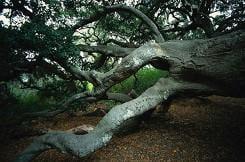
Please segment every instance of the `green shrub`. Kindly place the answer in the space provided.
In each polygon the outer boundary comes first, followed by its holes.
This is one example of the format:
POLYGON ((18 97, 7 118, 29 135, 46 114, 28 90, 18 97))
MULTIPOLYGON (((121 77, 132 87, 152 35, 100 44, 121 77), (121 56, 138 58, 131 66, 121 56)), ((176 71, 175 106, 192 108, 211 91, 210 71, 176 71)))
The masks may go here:
POLYGON ((111 88, 111 92, 126 93, 130 92, 130 91, 134 86, 134 82, 135 80, 133 76, 130 77, 122 82, 116 85, 111 88))
POLYGON ((42 98, 38 92, 37 90, 27 89, 21 89, 19 85, 14 83, 13 83, 8 87, 10 87, 10 91, 11 95, 15 98, 16 102, 16 106, 14 106, 14 109, 12 107, 12 111, 21 112, 29 112, 38 111, 46 109, 49 109, 53 101, 52 102, 52 98, 42 98), (15 108, 17 110, 14 110, 15 108))

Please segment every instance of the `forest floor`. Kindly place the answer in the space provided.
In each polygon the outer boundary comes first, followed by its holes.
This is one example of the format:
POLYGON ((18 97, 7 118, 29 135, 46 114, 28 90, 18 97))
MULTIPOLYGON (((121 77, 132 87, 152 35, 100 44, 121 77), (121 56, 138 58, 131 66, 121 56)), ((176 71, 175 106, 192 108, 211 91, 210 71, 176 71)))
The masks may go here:
MULTIPOLYGON (((203 100, 192 98, 173 101, 170 108, 169 113, 165 116, 156 114, 148 121, 141 124, 138 128, 133 131, 126 134, 116 135, 107 146, 97 151, 93 154, 85 158, 81 159, 67 155, 62 154, 53 150, 48 151, 42 154, 33 161, 58 162, 100 161, 152 161, 183 162, 216 162, 223 162, 227 161, 234 162, 236 161, 245 162, 245 99, 236 99, 227 97, 211 96, 207 100, 203 100)), ((14 131, 13 128, 8 128, 1 125, 0 146, 0 162, 8 162, 13 160, 16 156, 20 152, 31 143, 34 137, 11 138, 9 133, 14 131)), ((72 117, 62 114, 52 119, 46 120, 36 120, 32 121, 32 127, 41 128, 47 128, 57 130, 66 130, 84 124, 88 124, 95 125, 100 119, 100 117, 92 117, 76 116, 72 117)))

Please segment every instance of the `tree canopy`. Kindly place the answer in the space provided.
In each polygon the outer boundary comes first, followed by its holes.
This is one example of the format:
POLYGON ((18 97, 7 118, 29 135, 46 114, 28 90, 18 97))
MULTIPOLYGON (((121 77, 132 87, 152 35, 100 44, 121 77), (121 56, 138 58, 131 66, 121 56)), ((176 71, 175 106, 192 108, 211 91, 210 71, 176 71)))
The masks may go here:
POLYGON ((244 1, 240 0, 235 1, 229 0, 200 0, 196 1, 186 0, 156 0, 150 1, 144 0, 126 1, 128 0, 118 1, 93 0, 78 1, 64 0, 60 1, 54 0, 22 0, 18 1, 6 0, 1 0, 0 5, 1 20, 0 33, 1 40, 0 45, 1 68, 0 81, 6 81, 18 78, 22 73, 30 73, 39 76, 56 74, 64 79, 82 79, 73 70, 87 70, 100 68, 107 63, 118 60, 117 58, 125 55, 130 49, 134 48, 153 40, 158 41, 177 39, 181 40, 186 39, 203 38, 217 36, 244 28, 244 1), (117 46, 116 50, 113 46, 117 46), (80 51, 84 52, 82 55, 80 51))

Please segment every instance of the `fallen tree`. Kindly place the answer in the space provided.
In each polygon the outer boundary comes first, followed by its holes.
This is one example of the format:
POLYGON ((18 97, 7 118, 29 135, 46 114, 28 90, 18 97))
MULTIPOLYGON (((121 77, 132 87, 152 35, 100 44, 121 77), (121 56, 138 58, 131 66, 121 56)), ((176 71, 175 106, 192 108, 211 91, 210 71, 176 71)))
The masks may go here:
POLYGON ((186 41, 171 41, 159 44, 155 43, 147 44, 135 50, 129 55, 123 59, 121 64, 107 73, 101 75, 100 79, 103 84, 103 90, 108 88, 131 75, 141 67, 150 62, 160 61, 162 69, 169 70, 171 76, 167 78, 162 78, 153 86, 148 89, 137 98, 114 107, 109 112, 99 123, 93 131, 85 135, 75 135, 71 133, 63 132, 56 132, 48 133, 38 138, 18 157, 16 161, 28 161, 35 157, 44 151, 53 148, 65 153, 69 153, 79 157, 83 157, 91 153, 107 144, 115 133, 116 133, 131 120, 138 117, 147 111, 153 108, 160 103, 165 102, 173 98, 173 97, 203 95, 213 94, 226 95, 238 97, 245 97, 245 77, 244 73, 245 68, 244 61, 245 57, 244 53, 245 47, 245 31, 239 31, 237 32, 210 39, 206 39, 186 41))

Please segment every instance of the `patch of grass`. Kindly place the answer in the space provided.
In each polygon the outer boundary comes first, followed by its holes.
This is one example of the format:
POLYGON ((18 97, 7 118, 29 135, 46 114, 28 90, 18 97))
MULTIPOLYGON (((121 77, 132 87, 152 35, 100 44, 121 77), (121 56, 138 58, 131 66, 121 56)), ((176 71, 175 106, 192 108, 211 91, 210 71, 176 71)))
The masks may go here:
POLYGON ((138 71, 135 75, 137 79, 136 80, 134 76, 132 76, 120 83, 112 87, 111 90, 112 92, 125 93, 129 93, 131 89, 133 89, 139 94, 140 94, 146 90, 148 88, 155 84, 159 78, 168 76, 168 72, 166 71, 156 69, 152 68, 147 68, 145 67, 138 71))
POLYGON ((148 88, 155 84, 159 79, 159 78, 163 77, 167 77, 168 76, 168 72, 166 71, 150 68, 143 68, 143 69, 139 71, 136 75, 138 79, 138 80, 134 88, 138 94, 140 94, 146 90, 148 88))
POLYGON ((122 82, 114 86, 110 89, 112 93, 113 92, 122 93, 126 93, 130 92, 131 88, 132 90, 134 86, 134 82, 135 80, 133 76, 130 77, 122 82))

